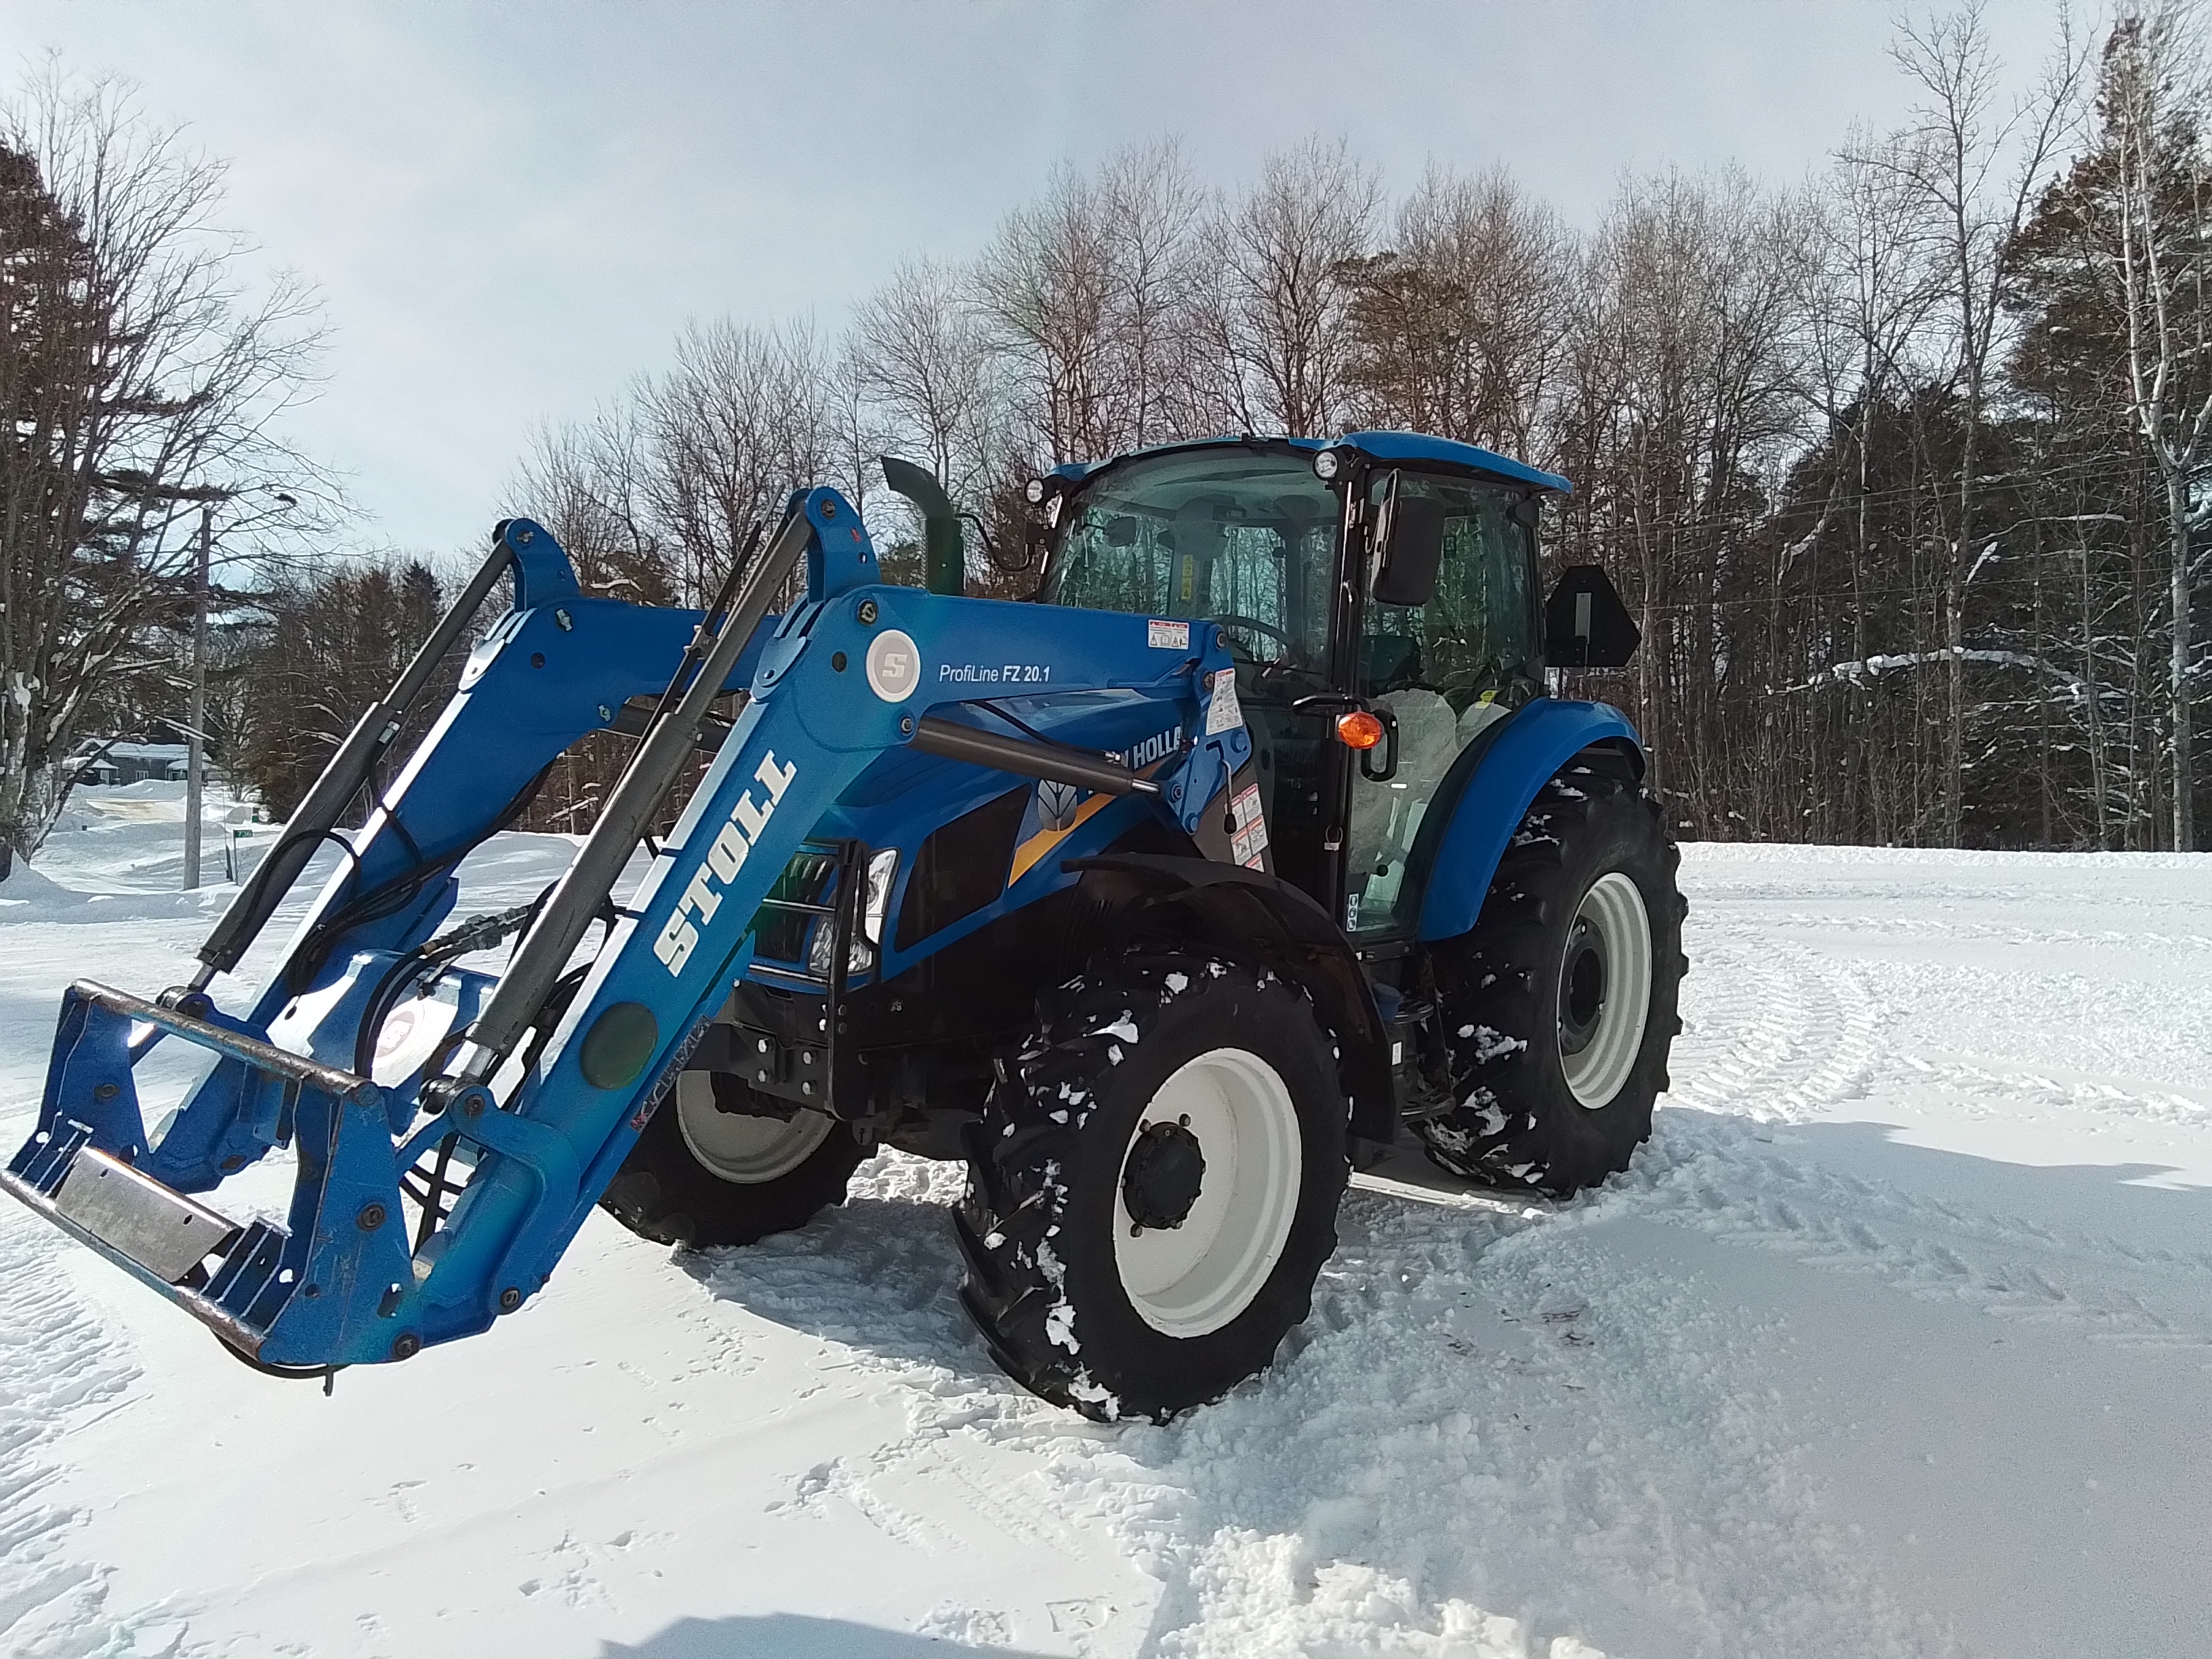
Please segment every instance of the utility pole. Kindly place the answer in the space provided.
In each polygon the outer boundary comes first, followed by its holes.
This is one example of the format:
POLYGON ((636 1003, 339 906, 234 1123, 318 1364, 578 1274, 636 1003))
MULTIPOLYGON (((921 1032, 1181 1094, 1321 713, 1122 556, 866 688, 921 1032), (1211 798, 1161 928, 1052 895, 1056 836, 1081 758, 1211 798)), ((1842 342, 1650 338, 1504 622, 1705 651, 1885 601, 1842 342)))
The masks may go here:
POLYGON ((295 496, 265 483, 230 487, 211 484, 188 486, 149 485, 143 492, 147 500, 198 502, 202 509, 195 563, 191 689, 187 733, 187 784, 185 820, 183 888, 195 890, 201 884, 202 818, 205 763, 207 644, 211 582, 212 518, 215 506, 253 491, 265 492, 287 510, 300 505, 295 496))
POLYGON ((206 672, 206 639, 210 598, 212 501, 203 502, 196 568, 194 620, 192 639, 192 676, 187 730, 187 763, 183 885, 187 891, 200 886, 204 746, 206 672))

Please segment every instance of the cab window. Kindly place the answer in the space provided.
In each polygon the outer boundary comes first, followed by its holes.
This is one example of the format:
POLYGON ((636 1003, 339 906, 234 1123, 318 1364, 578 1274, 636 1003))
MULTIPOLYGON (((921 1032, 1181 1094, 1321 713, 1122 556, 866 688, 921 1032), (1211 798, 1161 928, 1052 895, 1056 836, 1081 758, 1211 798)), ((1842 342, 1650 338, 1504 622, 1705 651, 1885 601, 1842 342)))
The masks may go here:
POLYGON ((1361 647, 1362 688, 1371 695, 1418 688, 1441 696, 1459 716, 1478 702, 1516 704, 1536 689, 1536 640, 1529 528, 1512 516, 1513 494, 1498 488, 1460 480, 1381 472, 1370 482, 1370 502, 1378 507, 1394 484, 1401 495, 1440 500, 1445 509, 1444 545, 1434 599, 1422 607, 1367 605, 1361 647))
POLYGON ((1321 673, 1326 669, 1331 578, 1339 520, 1338 503, 1300 453, 1215 447, 1150 458, 1116 467, 1075 498, 1047 578, 1045 598, 1060 605, 1217 622, 1228 631, 1232 648, 1244 660, 1321 673))

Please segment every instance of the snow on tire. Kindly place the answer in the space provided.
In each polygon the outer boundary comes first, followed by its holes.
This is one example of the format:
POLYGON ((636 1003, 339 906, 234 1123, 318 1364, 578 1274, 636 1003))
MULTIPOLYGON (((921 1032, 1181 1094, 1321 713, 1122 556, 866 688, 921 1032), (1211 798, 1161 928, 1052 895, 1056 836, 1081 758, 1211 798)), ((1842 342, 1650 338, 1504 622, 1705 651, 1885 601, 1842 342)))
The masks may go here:
POLYGON ((1549 780, 1529 807, 1496 872, 1474 931, 1433 947, 1432 960, 1460 1104, 1418 1127, 1431 1158, 1455 1174, 1565 1196, 1624 1169, 1650 1133, 1656 1096, 1667 1086, 1668 1051, 1680 1027, 1680 924, 1687 908, 1674 884, 1680 855, 1667 830, 1658 802, 1644 791, 1625 757, 1591 750, 1549 780))
POLYGON ((1166 1416, 1216 1397, 1267 1365, 1285 1334, 1307 1316, 1314 1280, 1335 1244, 1335 1215, 1349 1174, 1344 1143, 1347 1110, 1333 1045, 1305 995, 1263 970, 1206 958, 1150 956, 1101 965, 1055 993, 969 1132, 970 1176, 955 1227, 967 1267, 961 1297, 1002 1368, 1037 1395, 1100 1419, 1166 1416))
POLYGON ((658 1243, 705 1248, 751 1243, 775 1233, 797 1230, 827 1206, 842 1202, 853 1172, 867 1152, 848 1124, 815 1112, 797 1109, 787 1119, 747 1109, 759 1100, 737 1075, 690 1070, 653 1116, 599 1202, 631 1231, 658 1243))

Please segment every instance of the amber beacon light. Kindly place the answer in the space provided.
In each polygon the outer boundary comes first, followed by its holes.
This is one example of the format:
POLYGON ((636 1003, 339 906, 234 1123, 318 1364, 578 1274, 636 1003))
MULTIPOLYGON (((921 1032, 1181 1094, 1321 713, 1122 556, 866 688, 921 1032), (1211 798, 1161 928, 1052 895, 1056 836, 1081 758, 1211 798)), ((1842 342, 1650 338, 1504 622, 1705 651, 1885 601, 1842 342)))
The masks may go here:
POLYGON ((1377 715, 1364 710, 1353 710, 1340 715, 1335 722, 1338 739, 1348 747, 1356 750, 1371 750, 1381 743, 1385 734, 1384 724, 1377 715))

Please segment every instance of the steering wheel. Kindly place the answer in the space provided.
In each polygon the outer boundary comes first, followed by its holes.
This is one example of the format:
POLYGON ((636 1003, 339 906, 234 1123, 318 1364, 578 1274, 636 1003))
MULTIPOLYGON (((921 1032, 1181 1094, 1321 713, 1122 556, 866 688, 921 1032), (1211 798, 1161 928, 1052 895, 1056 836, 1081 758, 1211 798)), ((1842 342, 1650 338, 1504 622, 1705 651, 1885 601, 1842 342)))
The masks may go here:
MULTIPOLYGON (((1297 654, 1297 647, 1292 637, 1284 630, 1258 619, 1233 613, 1224 613, 1209 619, 1216 625, 1228 629, 1249 629, 1272 638, 1282 647, 1282 653, 1278 661, 1286 660, 1297 654)), ((1256 659, 1256 653, 1247 653, 1256 659)))

